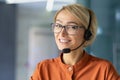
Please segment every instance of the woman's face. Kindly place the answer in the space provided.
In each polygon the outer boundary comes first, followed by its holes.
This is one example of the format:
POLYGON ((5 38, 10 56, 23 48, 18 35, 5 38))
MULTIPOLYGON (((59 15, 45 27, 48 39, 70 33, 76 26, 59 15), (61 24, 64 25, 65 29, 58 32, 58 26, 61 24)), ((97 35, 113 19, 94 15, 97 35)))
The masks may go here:
MULTIPOLYGON (((67 33, 65 29, 64 27, 61 31, 62 32, 56 33, 54 33, 56 43, 60 51, 61 50, 65 48, 67 48, 74 49, 80 45, 81 45, 82 41, 83 43, 84 37, 84 31, 86 31, 82 28, 78 28, 78 31, 77 29, 76 34, 72 34, 72 35, 67 33)), ((55 23, 61 24, 63 26, 70 25, 77 26, 81 26, 80 23, 70 12, 64 10, 62 11, 57 15, 55 23)))

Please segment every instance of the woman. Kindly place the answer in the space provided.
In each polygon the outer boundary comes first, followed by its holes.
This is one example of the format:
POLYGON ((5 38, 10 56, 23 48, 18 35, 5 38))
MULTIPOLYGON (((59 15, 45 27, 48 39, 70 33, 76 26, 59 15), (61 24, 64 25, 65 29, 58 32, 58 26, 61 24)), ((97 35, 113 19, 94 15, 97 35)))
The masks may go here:
POLYGON ((65 6, 57 12, 54 18, 54 22, 52 25, 56 43, 58 47, 62 52, 60 56, 56 58, 42 61, 37 65, 36 69, 31 77, 31 80, 120 80, 118 73, 115 70, 112 64, 106 60, 101 59, 90 55, 84 50, 85 47, 89 45, 94 41, 96 34, 97 28, 97 24, 95 14, 89 9, 81 5, 77 4, 73 4, 65 6))

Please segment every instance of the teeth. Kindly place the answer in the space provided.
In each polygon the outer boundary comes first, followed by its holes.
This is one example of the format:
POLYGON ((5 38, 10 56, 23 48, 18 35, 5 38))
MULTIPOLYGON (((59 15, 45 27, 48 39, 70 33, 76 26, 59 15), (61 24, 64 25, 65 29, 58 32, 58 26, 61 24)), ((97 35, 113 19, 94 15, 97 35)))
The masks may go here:
POLYGON ((69 40, 61 39, 60 38, 60 42, 69 42, 69 40))

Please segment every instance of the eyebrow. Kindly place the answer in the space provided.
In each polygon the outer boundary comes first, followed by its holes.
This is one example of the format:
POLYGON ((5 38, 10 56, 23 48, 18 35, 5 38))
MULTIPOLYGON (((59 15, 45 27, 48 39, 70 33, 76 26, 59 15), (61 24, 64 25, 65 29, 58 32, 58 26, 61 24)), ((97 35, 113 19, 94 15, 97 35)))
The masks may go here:
POLYGON ((78 23, 71 21, 67 23, 72 23, 78 25, 78 23))
MULTIPOLYGON (((66 23, 70 24, 72 23, 77 25, 79 24, 73 21, 70 21, 66 23)), ((57 21, 62 23, 62 21, 58 19, 54 22, 56 22, 57 21)))

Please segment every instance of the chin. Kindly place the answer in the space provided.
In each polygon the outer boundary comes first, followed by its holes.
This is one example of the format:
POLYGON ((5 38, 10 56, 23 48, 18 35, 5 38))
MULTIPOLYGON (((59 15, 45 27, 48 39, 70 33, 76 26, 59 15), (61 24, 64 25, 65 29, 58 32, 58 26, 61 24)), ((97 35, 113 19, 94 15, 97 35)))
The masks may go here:
POLYGON ((67 45, 63 45, 59 44, 60 45, 57 45, 59 50, 62 50, 66 48, 70 48, 71 47, 67 45))
POLYGON ((62 50, 66 48, 70 48, 68 47, 60 47, 57 49, 62 50))

